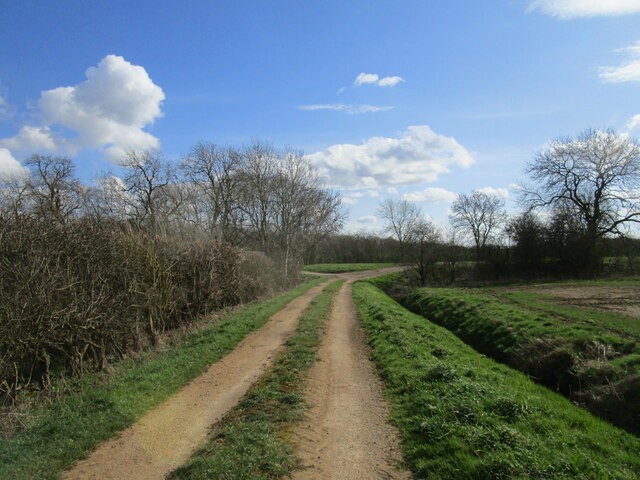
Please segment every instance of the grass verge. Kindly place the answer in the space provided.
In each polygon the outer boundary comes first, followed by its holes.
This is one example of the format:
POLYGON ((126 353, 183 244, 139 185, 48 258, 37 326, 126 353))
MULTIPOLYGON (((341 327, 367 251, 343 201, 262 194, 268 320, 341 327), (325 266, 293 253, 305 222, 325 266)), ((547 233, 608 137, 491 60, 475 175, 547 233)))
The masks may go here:
POLYGON ((150 409, 178 390, 231 350, 250 332, 260 327, 274 314, 292 300, 325 280, 318 277, 272 299, 250 305, 242 310, 228 316, 161 353, 150 353, 122 362, 112 374, 90 375, 78 381, 78 392, 62 398, 37 414, 40 418, 14 437, 0 441, 0 478, 18 480, 25 479, 55 479, 76 460, 83 457, 99 444, 134 422, 150 409))
POLYGON ((640 346, 637 339, 609 330, 594 317, 587 323, 582 314, 571 316, 570 309, 550 311, 531 309, 520 303, 506 303, 491 295, 451 289, 418 289, 406 296, 405 303, 409 309, 448 329, 477 350, 526 373, 544 385, 562 393, 594 413, 633 433, 640 433, 640 346))
POLYGON ((318 264, 308 265, 304 267, 305 271, 320 273, 342 273, 372 270, 397 266, 393 263, 345 263, 341 264, 318 264))
POLYGON ((188 463, 169 476, 171 480, 230 479, 264 480, 288 476, 298 464, 287 439, 291 425, 302 418, 306 407, 302 395, 303 381, 309 368, 316 360, 316 354, 324 322, 329 316, 333 297, 344 281, 336 281, 327 286, 302 316, 295 335, 289 339, 285 352, 281 355, 272 368, 217 428, 210 442, 194 455, 188 463))
POLYGON ((370 283, 362 281, 354 284, 354 299, 372 347, 372 356, 384 381, 385 391, 392 403, 391 421, 400 429, 406 462, 419 478, 471 480, 508 479, 519 480, 540 478, 628 480, 640 476, 640 440, 578 408, 566 399, 533 382, 523 374, 479 354, 450 332, 406 310, 370 283))

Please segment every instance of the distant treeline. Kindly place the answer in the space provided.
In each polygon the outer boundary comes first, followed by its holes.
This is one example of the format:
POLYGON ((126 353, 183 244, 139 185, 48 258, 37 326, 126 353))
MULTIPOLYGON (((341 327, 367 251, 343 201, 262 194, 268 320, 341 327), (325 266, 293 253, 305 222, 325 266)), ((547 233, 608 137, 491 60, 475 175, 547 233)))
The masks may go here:
POLYGON ((192 323, 199 315, 210 310, 246 302, 295 282, 304 251, 341 228, 342 218, 338 196, 322 187, 315 171, 298 152, 279 151, 257 141, 244 148, 220 148, 212 144, 198 144, 177 168, 156 152, 129 152, 124 160, 121 176, 107 175, 90 186, 82 184, 76 176, 73 163, 65 157, 34 155, 26 161, 30 175, 9 179, 0 185, 0 395, 14 400, 19 389, 48 387, 55 376, 105 368, 110 361, 157 343, 162 332, 192 323))

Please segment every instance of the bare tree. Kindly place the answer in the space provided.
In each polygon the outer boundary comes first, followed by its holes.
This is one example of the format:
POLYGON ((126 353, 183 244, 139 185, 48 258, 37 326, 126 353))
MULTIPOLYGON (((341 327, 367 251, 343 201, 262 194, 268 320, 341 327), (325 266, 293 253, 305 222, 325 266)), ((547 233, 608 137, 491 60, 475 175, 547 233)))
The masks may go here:
POLYGON ((83 205, 83 188, 80 182, 75 176, 75 168, 71 160, 66 157, 57 157, 46 155, 33 154, 24 164, 30 169, 30 176, 26 183, 27 191, 32 201, 32 207, 37 216, 52 219, 61 223, 67 222, 83 205))
POLYGON ((222 148, 211 142, 200 142, 193 147, 191 151, 183 160, 181 166, 188 179, 203 192, 203 198, 207 209, 210 231, 217 239, 234 244, 238 244, 238 234, 242 216, 238 205, 239 195, 240 171, 244 157, 241 152, 233 148, 222 148))
POLYGON ((385 231, 391 233, 398 240, 401 262, 405 261, 405 247, 411 236, 414 226, 419 219, 421 214, 420 209, 416 205, 405 200, 395 201, 392 199, 384 199, 377 209, 377 214, 387 221, 387 225, 385 231))
POLYGON ((155 151, 128 151, 122 164, 127 170, 122 180, 128 194, 124 199, 130 203, 127 210, 134 221, 140 226, 147 228, 154 233, 159 233, 162 220, 168 218, 180 204, 170 197, 170 188, 175 179, 175 174, 171 166, 163 157, 161 152, 155 151))
POLYGON ((524 185, 521 197, 522 203, 529 208, 541 207, 556 210, 569 210, 583 224, 585 243, 592 268, 597 264, 597 244, 599 239, 609 234, 624 234, 623 229, 631 223, 640 223, 640 145, 634 140, 625 135, 619 135, 612 131, 585 130, 574 138, 565 138, 554 141, 545 149, 537 154, 525 170, 531 179, 531 185, 524 185))
POLYGON ((254 245, 268 255, 272 254, 273 246, 271 242, 271 218, 273 211, 273 181, 276 176, 278 161, 278 153, 272 145, 255 139, 251 144, 244 149, 243 154, 244 158, 243 167, 240 173, 240 208, 244 215, 244 227, 243 231, 249 243, 254 245))
POLYGON ((472 238, 474 244, 476 261, 479 262, 483 257, 484 250, 487 244, 503 222, 506 216, 504 210, 504 200, 498 196, 478 191, 475 191, 470 194, 461 194, 451 206, 450 221, 453 227, 463 233, 472 238))
POLYGON ((436 262, 440 259, 442 236, 440 232, 431 220, 423 218, 418 218, 412 226, 410 234, 410 240, 412 247, 412 267, 418 276, 421 286, 425 286, 430 275, 434 276, 434 269, 436 262))
POLYGON ((27 178, 13 177, 12 178, 0 179, 0 216, 6 216, 14 219, 25 213, 29 210, 29 194, 27 182, 27 178))

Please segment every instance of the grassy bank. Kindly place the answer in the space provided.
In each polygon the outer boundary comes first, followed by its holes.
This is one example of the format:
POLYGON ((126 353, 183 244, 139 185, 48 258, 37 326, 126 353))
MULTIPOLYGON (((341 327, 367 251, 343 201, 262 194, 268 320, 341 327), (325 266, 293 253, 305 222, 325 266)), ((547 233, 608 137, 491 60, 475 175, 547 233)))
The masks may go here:
POLYGON ((630 335, 638 323, 627 318, 605 313, 595 314, 568 307, 543 305, 525 292, 508 293, 506 297, 498 298, 487 293, 448 289, 417 289, 407 296, 405 303, 411 310, 448 329, 477 350, 528 374, 541 383, 568 396, 593 412, 634 433, 640 433, 640 347, 636 337, 630 335))
POLYGON ((391 263, 344 263, 342 264, 318 264, 308 265, 304 267, 305 271, 320 273, 340 273, 364 271, 392 267, 397 264, 391 263))
POLYGON ((54 402, 45 409, 32 413, 32 418, 37 418, 25 430, 11 438, 0 441, 0 479, 53 479, 75 461, 94 449, 98 444, 130 425, 147 411, 158 404, 204 371, 212 363, 220 359, 251 331, 261 326, 274 314, 295 298, 324 280, 314 279, 270 300, 250 305, 238 312, 227 316, 162 353, 150 353, 123 362, 110 374, 90 375, 77 382, 77 392, 54 402))
POLYGON ((344 281, 337 281, 327 286, 322 294, 315 299, 309 309, 303 314, 295 335, 287 342, 287 348, 274 365, 270 372, 248 393, 239 406, 230 413, 216 430, 210 442, 204 447, 184 466, 173 473, 170 478, 195 480, 217 478, 257 480, 279 478, 290 474, 297 464, 287 439, 291 425, 302 418, 305 408, 302 392, 304 378, 308 369, 315 361, 323 324, 330 313, 332 298, 344 281))
POLYGON ((543 478, 566 479, 605 479, 628 480, 640 476, 640 440, 594 417, 562 397, 535 383, 525 376, 476 352, 450 332, 406 310, 369 282, 359 282, 354 285, 354 296, 361 320, 372 344, 372 355, 385 384, 385 390, 392 403, 392 421, 401 431, 405 458, 411 468, 420 478, 439 479, 522 479, 543 478))

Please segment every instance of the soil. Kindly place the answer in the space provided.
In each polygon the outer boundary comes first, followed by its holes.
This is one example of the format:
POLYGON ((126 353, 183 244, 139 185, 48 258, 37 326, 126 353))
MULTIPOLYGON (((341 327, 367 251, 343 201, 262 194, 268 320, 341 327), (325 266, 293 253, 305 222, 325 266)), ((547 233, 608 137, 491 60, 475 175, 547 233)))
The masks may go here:
POLYGON ((312 369, 307 392, 308 401, 313 407, 308 420, 301 425, 295 436, 298 440, 297 450, 307 468, 296 473, 294 478, 331 479, 403 479, 412 477, 394 467, 400 462, 398 432, 387 423, 388 408, 382 397, 381 385, 370 360, 365 335, 359 327, 351 295, 351 285, 355 280, 400 270, 396 267, 372 271, 327 275, 327 281, 294 300, 274 316, 262 327, 249 335, 230 353, 176 394, 145 415, 136 423, 99 447, 85 459, 63 474, 64 480, 157 480, 163 478, 187 460, 206 440, 211 428, 233 407, 268 368, 297 327, 299 317, 326 284, 337 278, 346 278, 347 282, 338 293, 320 352, 320 361, 312 369))
POLYGON ((285 342, 296 329, 299 317, 330 280, 290 302, 283 310, 273 316, 264 326, 248 335, 235 349, 180 391, 144 416, 136 423, 113 439, 103 444, 87 458, 78 462, 72 469, 62 476, 66 480, 94 479, 99 480, 160 480, 186 461, 206 439, 211 426, 221 419, 241 398, 265 371, 283 347, 285 342))
POLYGON ((336 296, 324 339, 319 350, 319 361, 312 367, 306 390, 306 400, 311 406, 307 419, 296 428, 293 436, 296 446, 296 453, 302 460, 303 468, 292 475, 294 480, 314 479, 407 479, 412 477, 409 473, 398 468, 401 458, 398 433, 388 422, 388 406, 383 398, 381 383, 369 358, 370 353, 364 332, 360 328, 352 298, 352 283, 357 279, 378 275, 382 272, 359 272, 337 275, 348 279, 336 296))
POLYGON ((640 285, 621 285, 617 286, 599 285, 586 285, 538 285, 522 288, 525 290, 554 296, 554 303, 609 312, 640 319, 640 285))

